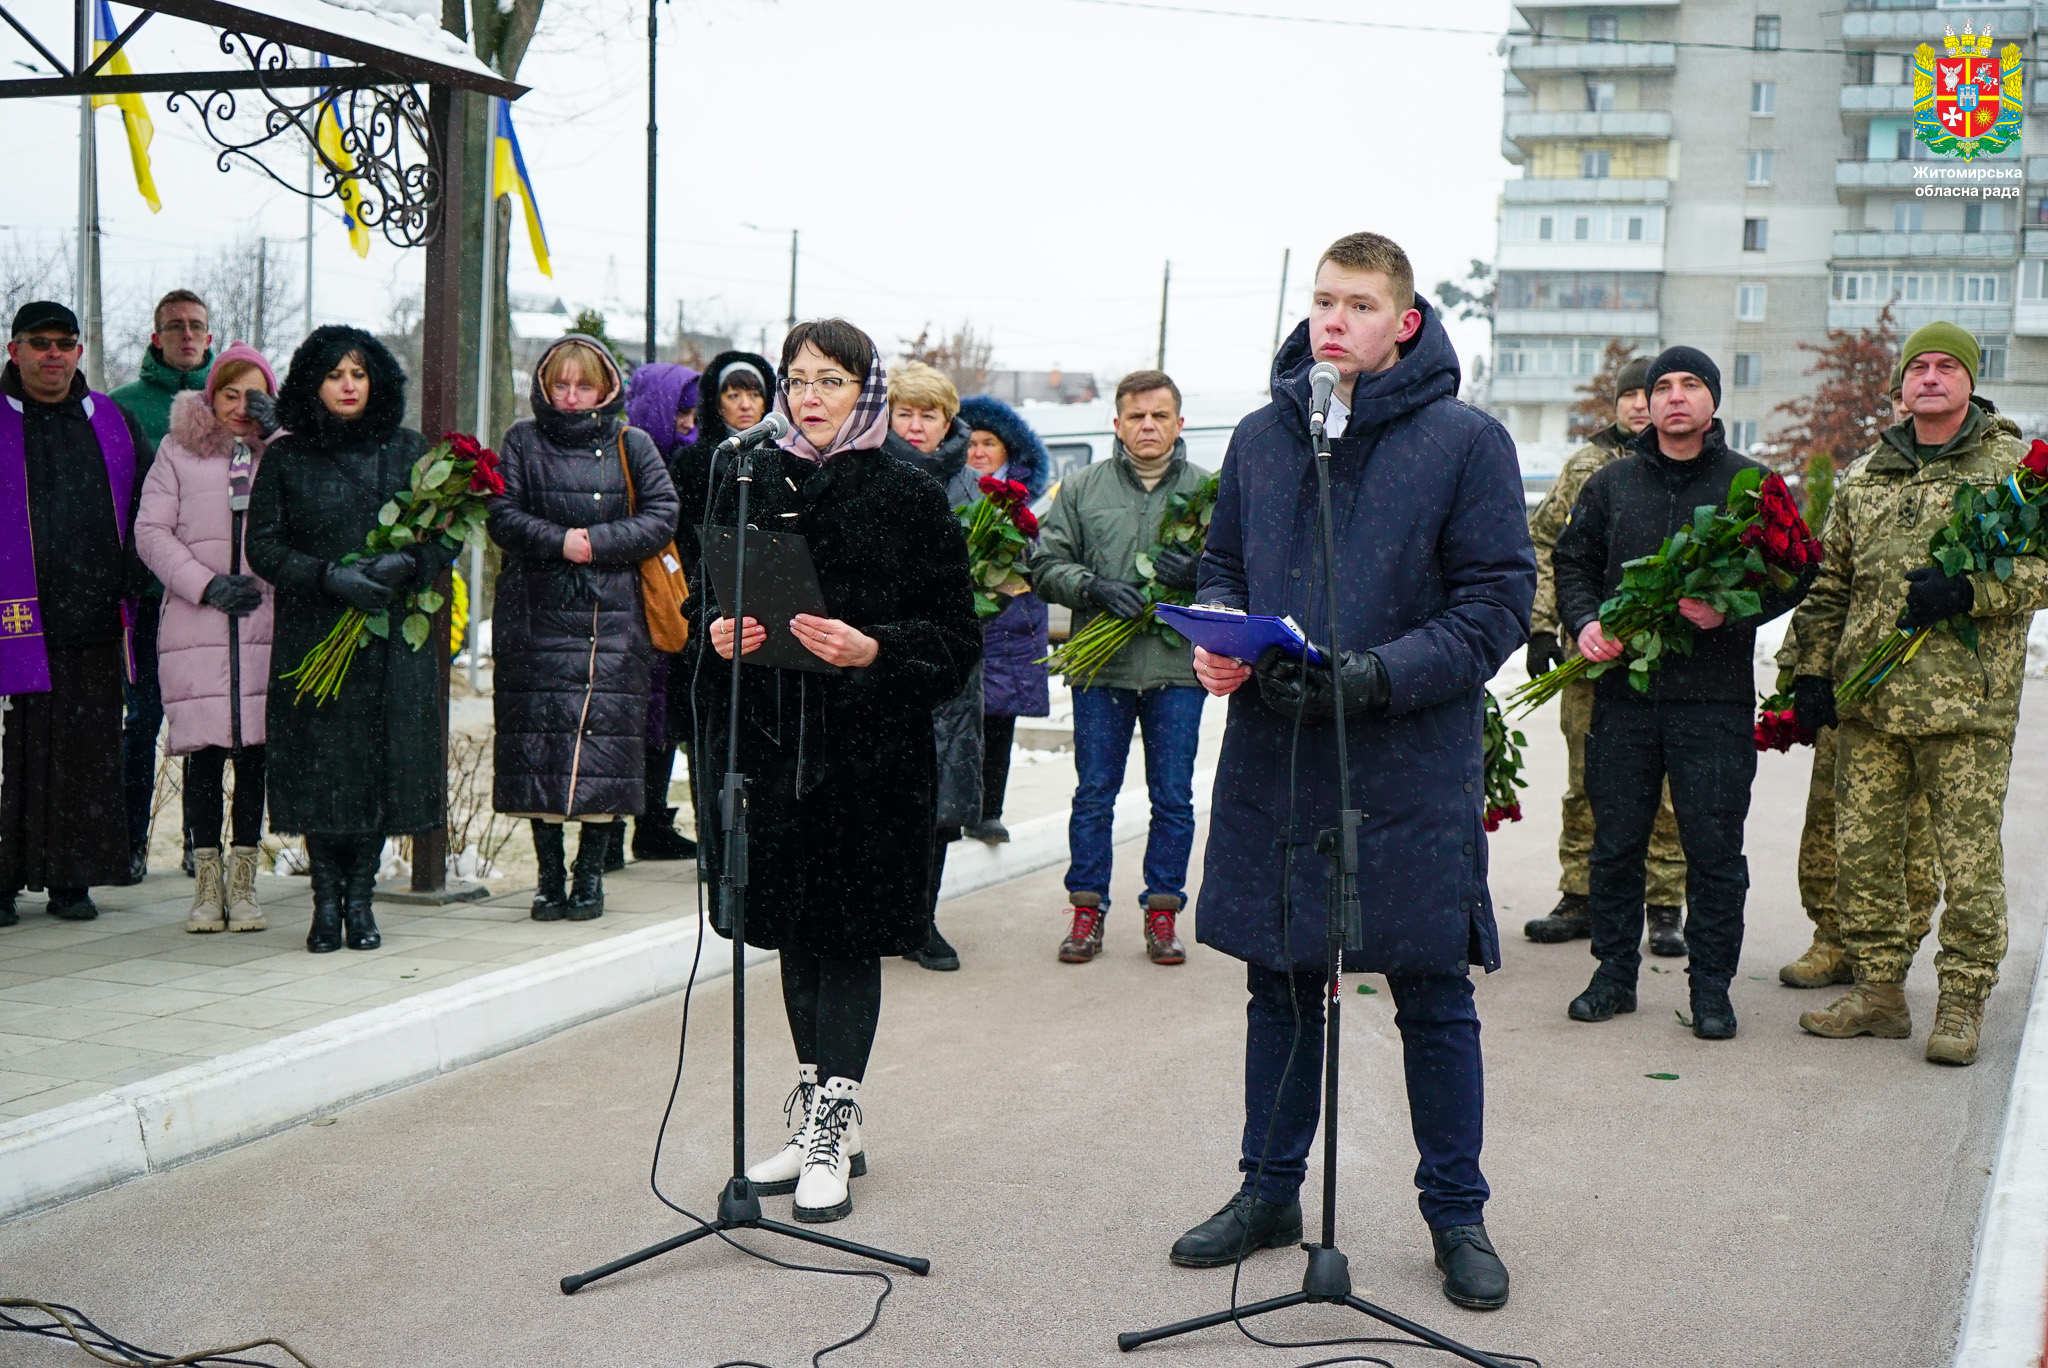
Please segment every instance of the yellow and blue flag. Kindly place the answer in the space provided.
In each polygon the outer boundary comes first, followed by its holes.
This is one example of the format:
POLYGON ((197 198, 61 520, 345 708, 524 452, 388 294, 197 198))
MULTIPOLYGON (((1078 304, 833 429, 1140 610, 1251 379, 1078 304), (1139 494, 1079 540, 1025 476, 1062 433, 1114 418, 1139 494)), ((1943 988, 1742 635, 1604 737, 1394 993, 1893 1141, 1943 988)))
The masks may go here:
POLYGON ((548 245, 537 203, 510 114, 509 103, 502 98, 491 97, 495 110, 492 191, 488 201, 494 206, 499 195, 516 193, 522 201, 530 245, 538 267, 544 275, 552 276, 548 245))
MULTIPOLYGON (((122 114, 138 190, 154 212, 160 212, 161 201, 155 186, 148 149, 153 137, 153 124, 140 94, 92 96, 93 109, 116 105, 122 114)), ((94 15, 93 57, 97 58, 120 35, 107 0, 97 0, 94 15)), ((102 69, 107 75, 130 75, 132 70, 124 49, 115 53, 102 69)))
MULTIPOLYGON (((343 145, 340 118, 331 91, 323 91, 315 126, 315 141, 321 157, 339 177, 337 196, 353 248, 359 257, 366 257, 370 247, 370 233, 361 217, 359 205, 360 193, 354 177, 355 160, 343 145)), ((324 52, 319 60, 322 66, 332 65, 324 52)))

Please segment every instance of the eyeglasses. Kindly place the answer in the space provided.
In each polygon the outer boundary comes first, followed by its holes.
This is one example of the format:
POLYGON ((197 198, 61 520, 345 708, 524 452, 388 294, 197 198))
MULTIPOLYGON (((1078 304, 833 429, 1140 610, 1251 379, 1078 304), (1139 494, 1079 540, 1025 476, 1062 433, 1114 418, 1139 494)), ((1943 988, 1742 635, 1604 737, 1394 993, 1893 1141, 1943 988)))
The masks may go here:
POLYGON ((33 352, 44 353, 53 350, 68 352, 79 348, 79 339, 75 336, 66 337, 28 336, 17 340, 33 352))
POLYGON ((827 376, 814 380, 807 380, 792 378, 781 379, 778 384, 783 394, 793 400, 797 398, 807 390, 815 390, 822 397, 833 397, 844 387, 853 383, 849 378, 838 376, 827 376))
POLYGON ((207 323, 173 320, 164 324, 157 330, 161 333, 188 333, 196 335, 203 335, 207 333, 209 325, 207 323))

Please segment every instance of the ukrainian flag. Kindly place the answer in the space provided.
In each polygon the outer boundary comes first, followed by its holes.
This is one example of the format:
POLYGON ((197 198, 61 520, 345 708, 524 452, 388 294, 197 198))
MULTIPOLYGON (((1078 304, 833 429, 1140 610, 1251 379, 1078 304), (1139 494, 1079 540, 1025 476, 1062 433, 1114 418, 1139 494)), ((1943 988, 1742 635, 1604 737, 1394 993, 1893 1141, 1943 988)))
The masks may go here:
MULTIPOLYGON (((138 190, 154 212, 160 212, 161 202, 154 183, 148 149, 153 137, 153 123, 139 94, 92 96, 93 109, 114 105, 121 110, 138 190)), ((97 58, 119 34, 107 0, 97 0, 94 21, 93 57, 97 58)), ((102 69, 109 76, 133 74, 124 49, 115 54, 102 69)))
MULTIPOLYGON (((337 196, 353 247, 359 257, 367 257, 370 245, 370 234, 359 213, 359 189, 353 176, 355 161, 342 142, 340 117, 331 93, 324 92, 315 123, 315 141, 322 159, 339 177, 337 196)), ((332 65, 324 52, 319 63, 323 66, 332 65)))
POLYGON ((509 103, 501 98, 491 97, 495 108, 493 173, 489 203, 494 206, 499 195, 516 193, 522 201, 530 245, 539 269, 551 278, 549 250, 536 199, 510 115, 509 103))

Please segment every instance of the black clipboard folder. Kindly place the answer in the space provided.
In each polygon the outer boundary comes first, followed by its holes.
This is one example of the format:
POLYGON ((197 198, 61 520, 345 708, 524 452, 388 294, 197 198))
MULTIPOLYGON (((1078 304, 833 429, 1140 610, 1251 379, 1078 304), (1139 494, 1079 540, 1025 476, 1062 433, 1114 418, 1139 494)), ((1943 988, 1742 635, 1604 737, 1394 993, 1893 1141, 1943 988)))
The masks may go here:
MULTIPOLYGON (((767 638, 760 648, 741 657, 742 664, 830 674, 840 674, 842 669, 814 655, 794 634, 788 624, 798 613, 830 618, 806 539, 800 534, 764 531, 749 525, 746 539, 745 614, 767 628, 767 638)), ((720 616, 730 616, 723 601, 735 577, 737 531, 732 526, 700 525, 704 570, 720 616)))

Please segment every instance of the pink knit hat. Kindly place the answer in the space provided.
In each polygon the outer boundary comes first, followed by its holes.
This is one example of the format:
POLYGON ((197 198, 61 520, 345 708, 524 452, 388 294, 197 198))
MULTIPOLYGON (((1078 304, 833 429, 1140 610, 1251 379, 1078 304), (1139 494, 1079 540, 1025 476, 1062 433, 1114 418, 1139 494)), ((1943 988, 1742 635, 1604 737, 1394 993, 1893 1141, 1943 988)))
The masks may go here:
POLYGON ((218 355, 209 373, 205 390, 206 397, 210 404, 214 397, 219 377, 223 372, 223 368, 234 363, 252 363, 266 379, 268 392, 275 396, 277 390, 277 381, 271 366, 259 351, 245 343, 238 341, 232 343, 218 355))

